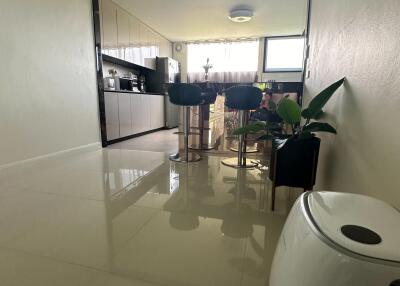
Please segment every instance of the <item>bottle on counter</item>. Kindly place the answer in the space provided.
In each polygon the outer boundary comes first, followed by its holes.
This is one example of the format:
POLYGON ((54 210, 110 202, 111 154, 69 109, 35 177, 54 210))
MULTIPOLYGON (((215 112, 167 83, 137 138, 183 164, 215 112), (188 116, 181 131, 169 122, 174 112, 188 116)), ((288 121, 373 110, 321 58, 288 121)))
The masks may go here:
POLYGON ((144 75, 140 75, 138 79, 139 85, 139 90, 142 92, 146 92, 145 77, 144 75))

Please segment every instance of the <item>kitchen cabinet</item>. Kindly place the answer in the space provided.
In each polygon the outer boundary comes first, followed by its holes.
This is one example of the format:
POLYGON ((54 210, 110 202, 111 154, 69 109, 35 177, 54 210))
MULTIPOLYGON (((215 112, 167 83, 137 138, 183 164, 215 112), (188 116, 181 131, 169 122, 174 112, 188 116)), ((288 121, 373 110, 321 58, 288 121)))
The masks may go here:
POLYGON ((139 123, 139 126, 141 131, 139 132, 145 132, 151 130, 151 113, 152 111, 150 105, 150 99, 148 95, 149 94, 141 94, 141 102, 140 106, 141 110, 140 113, 141 119, 139 123))
POLYGON ((147 94, 131 94, 131 103, 132 123, 133 131, 135 134, 161 128, 165 126, 164 119, 164 96, 159 95, 147 94))
POLYGON ((139 22, 136 18, 132 17, 130 17, 129 22, 129 42, 128 57, 127 61, 131 62, 138 65, 142 65, 141 62, 141 52, 139 39, 140 31, 140 27, 139 22))
POLYGON ((149 42, 149 30, 146 24, 140 22, 139 25, 139 41, 141 46, 147 46, 149 42))
POLYGON ((161 128, 165 126, 164 111, 164 96, 156 95, 146 95, 149 97, 150 105, 150 112, 151 116, 150 121, 150 128, 152 129, 156 129, 161 128))
POLYGON ((101 5, 102 13, 102 35, 103 53, 113 56, 117 57, 118 55, 117 51, 118 43, 118 39, 117 16, 117 7, 115 3, 110 0, 102 0, 101 5))
POLYGON ((117 8, 117 31, 118 53, 118 58, 129 61, 128 60, 130 59, 128 50, 130 41, 130 15, 124 10, 118 7, 117 8))
POLYGON ((133 93, 111 92, 104 92, 105 102, 106 119, 107 139, 108 141, 133 135, 161 128, 165 126, 164 109, 164 95, 145 94, 133 93))
POLYGON ((104 95, 105 105, 106 125, 107 139, 108 141, 120 138, 120 134, 119 115, 118 94, 113 92, 105 92, 104 95))
POLYGON ((130 33, 129 42, 130 46, 137 47, 140 45, 140 38, 139 40, 140 34, 140 22, 134 17, 130 17, 129 21, 130 23, 129 31, 130 33))
POLYGON ((118 100, 119 112, 118 110, 119 118, 119 131, 120 137, 125 137, 134 134, 132 126, 131 105, 131 94, 127 93, 118 93, 118 100))
POLYGON ((159 57, 160 55, 161 39, 162 39, 160 35, 159 34, 154 32, 154 42, 156 50, 156 56, 159 57))
POLYGON ((110 0, 101 0, 100 4, 101 10, 102 48, 102 53, 114 57, 142 66, 155 70, 155 58, 159 56, 168 57, 172 57, 171 43, 125 10, 110 0))
MULTIPOLYGON (((151 123, 153 117, 157 111, 152 109, 152 96, 156 95, 142 94, 131 94, 131 102, 132 122, 133 132, 136 134, 141 133, 155 129, 159 128, 161 127, 153 127, 151 123)), ((163 96, 158 96, 161 97, 163 96)))
POLYGON ((154 35, 154 33, 149 27, 142 23, 140 23, 139 34, 139 40, 141 48, 141 52, 142 60, 141 58, 142 65, 146 67, 151 69, 155 69, 156 68, 155 63, 156 54, 154 35))
POLYGON ((132 94, 131 97, 132 124, 134 133, 136 134, 144 132, 151 130, 150 120, 151 114, 150 116, 150 111, 149 102, 146 94, 132 94))
POLYGON ((131 94, 131 114, 132 126, 132 130, 134 134, 141 133, 143 129, 141 126, 142 116, 142 94, 131 94))

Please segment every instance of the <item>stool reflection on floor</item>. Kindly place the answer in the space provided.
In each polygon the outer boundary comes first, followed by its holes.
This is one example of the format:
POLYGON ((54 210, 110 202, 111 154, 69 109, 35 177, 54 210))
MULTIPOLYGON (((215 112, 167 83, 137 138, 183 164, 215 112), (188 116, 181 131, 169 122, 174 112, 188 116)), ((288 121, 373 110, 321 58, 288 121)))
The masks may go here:
MULTIPOLYGON (((262 94, 261 90, 255 87, 249 86, 236 86, 230 88, 225 91, 226 97, 225 105, 229 108, 238 110, 239 116, 239 128, 245 126, 247 122, 248 114, 248 110, 253 110, 259 108, 262 98, 262 94)), ((237 168, 251 168, 256 166, 257 164, 252 162, 246 158, 246 149, 245 134, 239 134, 238 153, 238 157, 224 159, 221 163, 227 166, 237 168)))
MULTIPOLYGON (((179 152, 170 156, 170 160, 177 162, 193 162, 201 160, 200 155, 189 151, 188 144, 190 132, 190 106, 199 106, 202 102, 201 94, 201 90, 198 86, 182 83, 171 85, 168 91, 170 100, 170 102, 183 108, 183 122, 184 148, 184 152, 183 157, 179 152)), ((182 134, 179 131, 178 134, 182 134)))

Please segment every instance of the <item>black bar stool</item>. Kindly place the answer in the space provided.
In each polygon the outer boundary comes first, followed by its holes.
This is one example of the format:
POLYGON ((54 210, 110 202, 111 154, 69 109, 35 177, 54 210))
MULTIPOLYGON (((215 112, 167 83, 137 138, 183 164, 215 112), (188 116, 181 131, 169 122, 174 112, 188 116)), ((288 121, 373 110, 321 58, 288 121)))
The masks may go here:
POLYGON ((201 94, 201 90, 198 86, 182 83, 178 84, 172 84, 168 91, 170 102, 183 108, 183 119, 184 129, 183 133, 184 137, 184 154, 182 157, 179 152, 176 154, 170 155, 170 160, 177 162, 193 162, 201 160, 200 155, 189 151, 188 146, 189 137, 190 133, 190 106, 199 106, 202 102, 201 94))
MULTIPOLYGON (((253 147, 247 146, 247 136, 244 141, 244 146, 245 144, 244 151, 245 149, 244 153, 258 153, 260 151, 257 147, 253 147)), ((236 147, 231 147, 230 150, 234 152, 238 152, 239 150, 239 146, 236 147)), ((249 117, 247 113, 246 116, 245 121, 245 125, 248 125, 249 121, 249 117)), ((237 144, 239 145, 239 143, 237 144)))
MULTIPOLYGON (((248 111, 255 109, 259 107, 262 99, 262 93, 260 89, 255 87, 249 86, 237 86, 229 88, 225 92, 225 105, 229 108, 239 110, 239 127, 245 126, 248 116, 248 111)), ((224 159, 221 163, 227 166, 237 168, 252 168, 258 165, 247 160, 246 159, 246 153, 245 134, 239 135, 238 153, 238 157, 224 159)))
POLYGON ((201 93, 202 103, 199 108, 199 126, 197 127, 192 127, 195 129, 199 129, 199 140, 200 144, 190 146, 190 149, 197 150, 209 150, 214 149, 214 146, 209 145, 208 143, 204 143, 204 132, 206 129, 209 130, 209 128, 205 128, 204 125, 204 114, 206 110, 205 106, 206 107, 210 105, 210 104, 214 104, 216 100, 217 94, 216 92, 211 90, 207 90, 207 91, 201 93))

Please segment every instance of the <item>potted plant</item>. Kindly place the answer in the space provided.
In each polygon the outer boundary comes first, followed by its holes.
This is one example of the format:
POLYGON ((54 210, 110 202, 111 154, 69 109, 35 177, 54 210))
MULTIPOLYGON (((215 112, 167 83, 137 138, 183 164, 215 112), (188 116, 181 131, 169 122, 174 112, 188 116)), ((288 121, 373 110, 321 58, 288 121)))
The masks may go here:
POLYGON ((307 190, 312 190, 315 183, 320 143, 320 138, 316 137, 316 132, 327 132, 336 134, 336 129, 327 123, 316 121, 321 119, 324 115, 323 108, 328 101, 339 87, 344 83, 345 77, 329 86, 312 99, 307 108, 303 110, 296 102, 287 98, 283 98, 277 106, 276 111, 284 124, 280 130, 274 123, 274 129, 270 129, 271 123, 267 122, 256 122, 236 131, 239 133, 263 133, 259 139, 263 140, 268 139, 272 139, 272 149, 270 161, 270 166, 269 177, 273 183, 272 188, 272 210, 274 210, 275 188, 283 185, 291 187, 298 187, 307 190))

